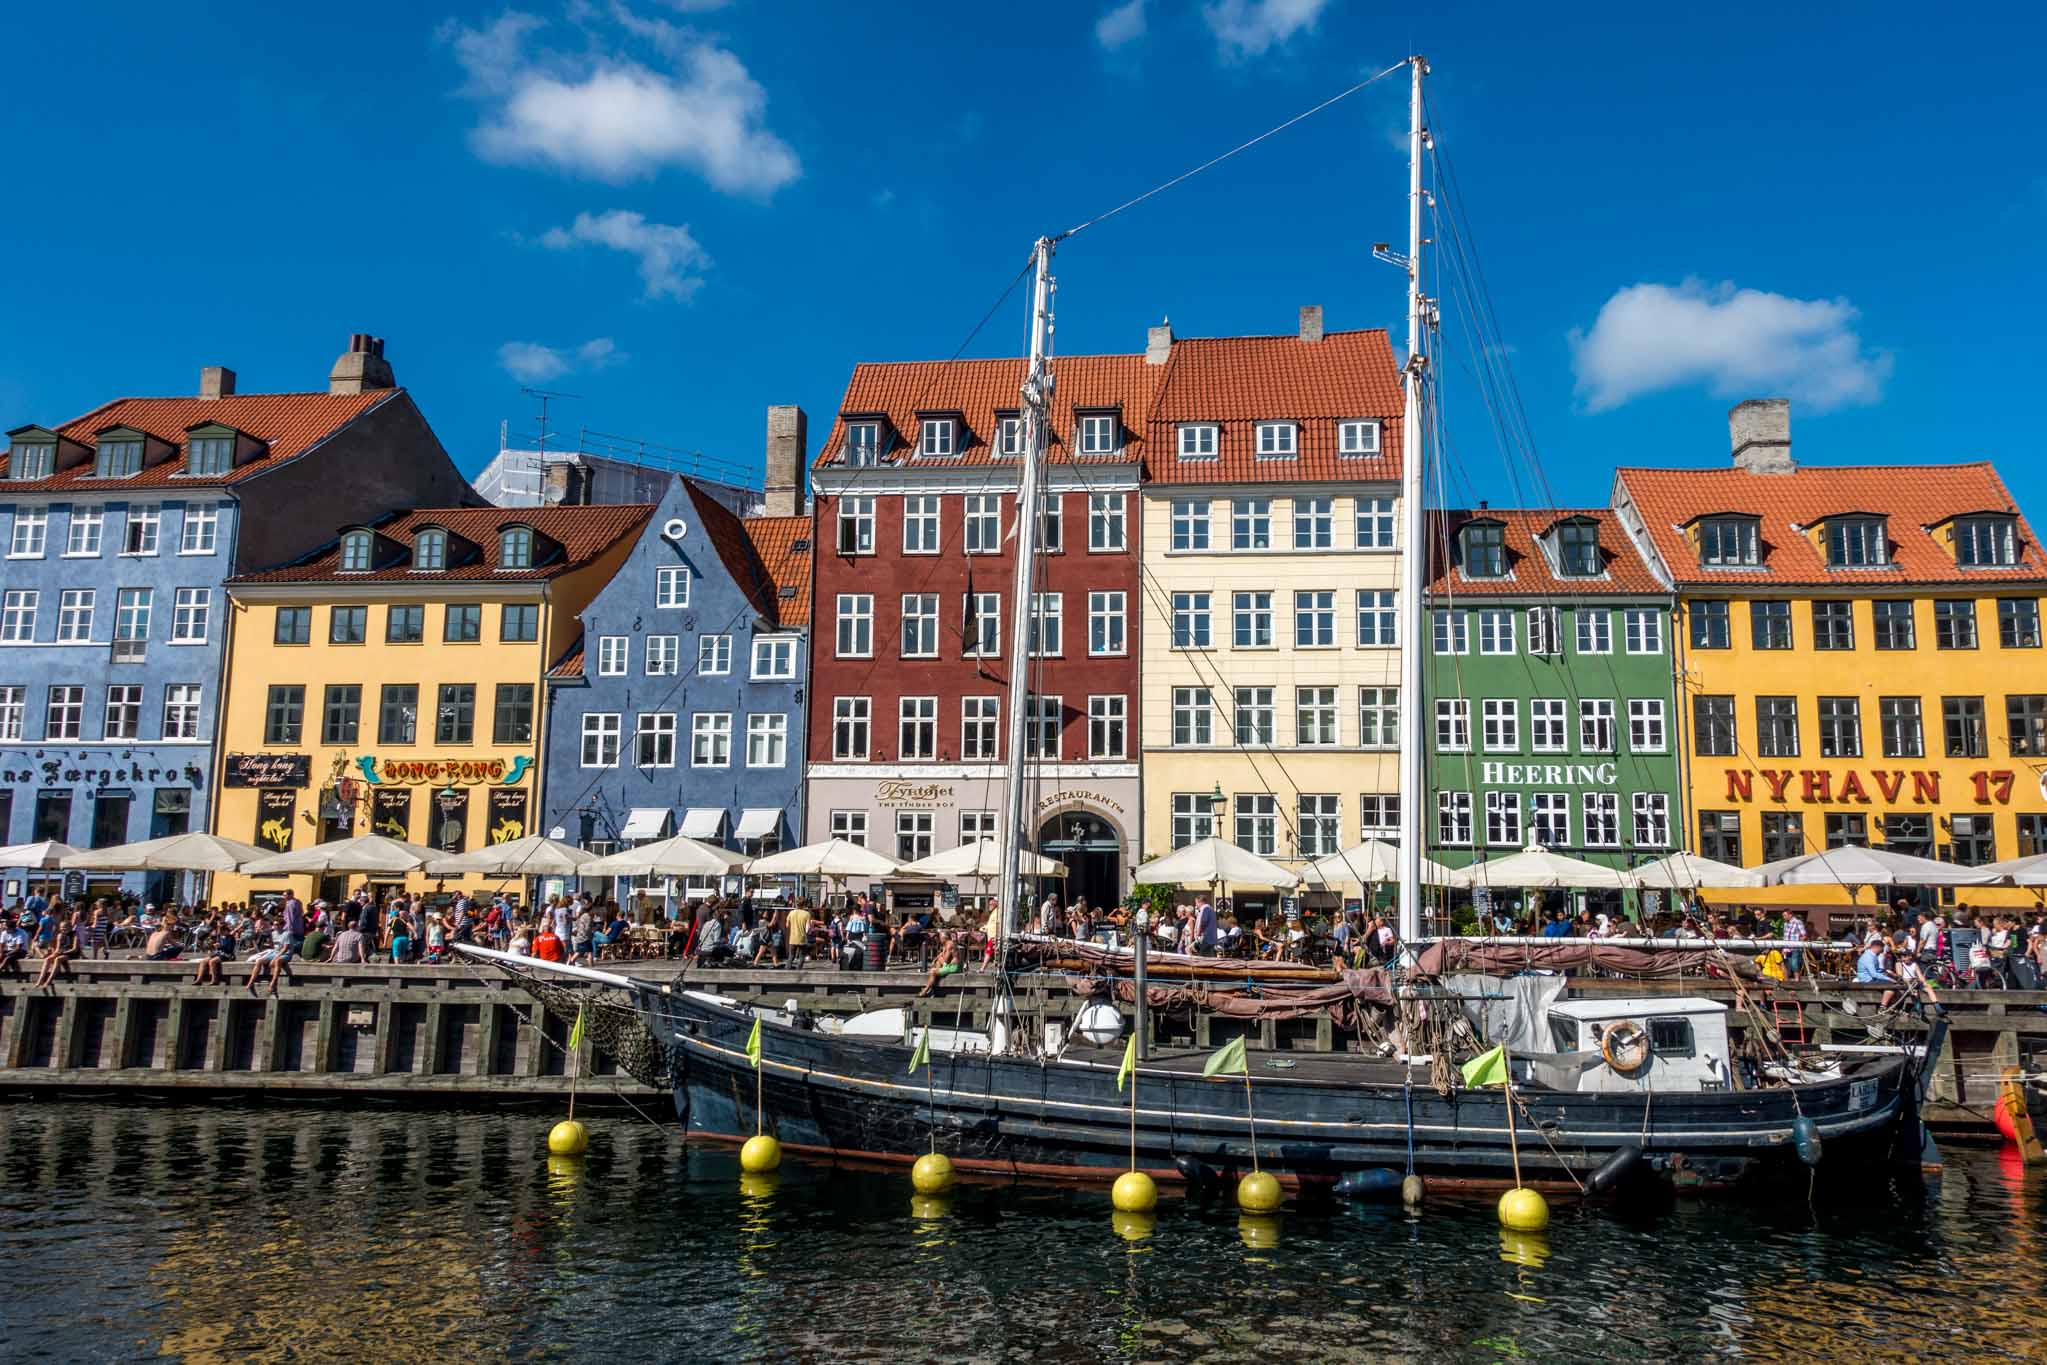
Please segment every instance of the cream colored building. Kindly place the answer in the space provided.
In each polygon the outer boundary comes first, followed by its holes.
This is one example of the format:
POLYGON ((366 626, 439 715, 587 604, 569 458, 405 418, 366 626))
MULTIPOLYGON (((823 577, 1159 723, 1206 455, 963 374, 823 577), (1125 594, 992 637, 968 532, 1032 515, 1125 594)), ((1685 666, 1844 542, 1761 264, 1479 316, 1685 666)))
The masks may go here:
POLYGON ((1400 631, 1399 380, 1384 331, 1322 334, 1319 313, 1305 309, 1300 337, 1177 341, 1177 348, 1215 348, 1212 356, 1179 355, 1176 381, 1154 406, 1153 452, 1142 497, 1142 857, 1151 858, 1214 833, 1291 867, 1366 837, 1395 838, 1398 829, 1397 732, 1400 631))

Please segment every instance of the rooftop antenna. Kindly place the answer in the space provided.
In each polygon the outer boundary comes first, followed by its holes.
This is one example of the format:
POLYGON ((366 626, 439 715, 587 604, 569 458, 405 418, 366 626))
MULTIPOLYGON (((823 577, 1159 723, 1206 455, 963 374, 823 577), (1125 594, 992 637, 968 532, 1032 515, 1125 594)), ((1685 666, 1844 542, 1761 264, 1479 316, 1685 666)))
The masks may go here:
POLYGON ((565 392, 541 390, 537 388, 522 386, 520 392, 524 395, 538 399, 540 403, 538 447, 544 462, 549 422, 549 411, 548 406, 551 400, 562 399, 581 399, 581 395, 565 392))

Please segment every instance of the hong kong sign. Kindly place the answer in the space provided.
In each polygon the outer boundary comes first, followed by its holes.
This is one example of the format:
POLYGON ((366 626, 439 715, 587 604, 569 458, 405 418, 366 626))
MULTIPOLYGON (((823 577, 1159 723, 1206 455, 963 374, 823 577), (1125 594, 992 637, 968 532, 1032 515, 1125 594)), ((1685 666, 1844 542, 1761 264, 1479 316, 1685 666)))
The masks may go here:
POLYGON ((231 788, 278 787, 305 788, 309 783, 310 755, 303 753, 230 753, 225 757, 224 786, 231 788))
MULTIPOLYGON (((1763 799, 1771 803, 1830 804, 1895 804, 1938 805, 1942 802, 1943 774, 1937 770, 1872 770, 1868 772, 1803 769, 1766 769, 1750 771, 1730 770, 1725 773, 1725 800, 1754 801, 1760 780, 1763 799)), ((1978 770, 1966 773, 1967 797, 1980 805, 2009 805, 2016 780, 2014 770, 1978 770)))
POLYGON ((533 762, 528 755, 518 755, 508 760, 501 757, 473 759, 421 760, 364 755, 355 760, 364 780, 371 784, 450 785, 515 784, 522 780, 533 762))

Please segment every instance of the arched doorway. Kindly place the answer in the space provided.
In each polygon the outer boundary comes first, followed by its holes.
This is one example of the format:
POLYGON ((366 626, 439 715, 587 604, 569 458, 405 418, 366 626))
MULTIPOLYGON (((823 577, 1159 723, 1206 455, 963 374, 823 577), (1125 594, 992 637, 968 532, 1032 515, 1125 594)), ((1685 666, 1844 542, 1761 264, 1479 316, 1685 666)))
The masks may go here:
POLYGON ((1060 895, 1066 905, 1083 896, 1092 907, 1114 906, 1121 901, 1121 840, 1115 828, 1101 817, 1082 810, 1057 813, 1042 825, 1037 836, 1039 852, 1064 864, 1069 871, 1060 895))

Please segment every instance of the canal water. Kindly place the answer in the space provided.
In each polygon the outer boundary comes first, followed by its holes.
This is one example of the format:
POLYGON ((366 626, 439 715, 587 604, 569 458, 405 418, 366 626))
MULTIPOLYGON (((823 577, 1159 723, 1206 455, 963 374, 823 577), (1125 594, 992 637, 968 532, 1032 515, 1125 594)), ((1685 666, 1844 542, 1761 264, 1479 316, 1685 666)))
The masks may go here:
POLYGON ((1511 1360, 1973 1360, 2045 1357, 2047 1177, 1992 1149, 1957 1149, 1937 1186, 1872 1184, 1820 1200, 1691 1203, 1624 1212, 1561 1210, 1544 1238, 1505 1241, 1488 1203, 1434 1203, 1417 1219, 1387 1208, 1291 1209, 1272 1224, 1171 1199, 1150 1228, 1112 1220, 1105 1192, 973 1185, 942 1201, 913 1201, 905 1176, 789 1164, 775 1179, 743 1182, 730 1148, 686 1145, 675 1131, 627 1113, 598 1117, 586 1159, 550 1162, 543 1153, 551 1114, 308 1107, 157 1107, 101 1102, 0 1104, 0 1355, 10 1359, 538 1359, 797 1361, 1511 1360))

